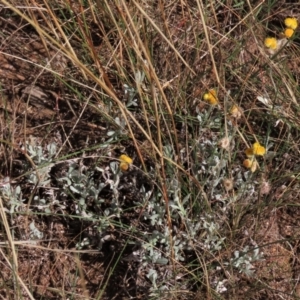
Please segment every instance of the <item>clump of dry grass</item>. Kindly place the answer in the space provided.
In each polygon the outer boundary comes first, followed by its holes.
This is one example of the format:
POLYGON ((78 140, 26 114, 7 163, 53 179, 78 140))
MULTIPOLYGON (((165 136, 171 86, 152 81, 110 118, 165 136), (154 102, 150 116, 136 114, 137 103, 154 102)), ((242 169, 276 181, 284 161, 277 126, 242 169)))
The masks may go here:
POLYGON ((26 1, 26 5, 2 0, 1 15, 3 28, 0 58, 3 67, 0 72, 2 105, 1 126, 1 218, 3 226, 1 260, 5 266, 2 296, 8 299, 16 295, 26 298, 48 297, 106 299, 118 298, 189 299, 195 298, 218 299, 277 299, 298 297, 297 272, 299 265, 296 227, 299 226, 297 200, 299 159, 297 158, 299 129, 298 112, 299 48, 297 31, 279 50, 270 54, 264 44, 266 36, 277 36, 284 30, 284 18, 291 14, 264 2, 244 3, 238 6, 187 0, 166 4, 161 1, 131 1, 104 1, 68 2, 26 1), (255 168, 242 166, 246 151, 255 147, 255 168), (277 272, 285 265, 284 272, 277 272))

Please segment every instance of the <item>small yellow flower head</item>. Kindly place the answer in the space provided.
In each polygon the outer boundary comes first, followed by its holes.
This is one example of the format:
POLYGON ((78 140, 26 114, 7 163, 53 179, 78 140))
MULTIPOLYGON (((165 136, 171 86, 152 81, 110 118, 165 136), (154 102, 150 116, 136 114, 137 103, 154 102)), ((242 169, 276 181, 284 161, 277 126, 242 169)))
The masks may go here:
POLYGON ((284 20, 285 26, 291 29, 295 30, 298 26, 298 22, 296 18, 293 18, 289 17, 284 20))
POLYGON ((251 148, 249 148, 245 150, 245 153, 248 158, 250 158, 254 156, 253 149, 251 148))
POLYGON ((245 159, 243 162, 243 166, 247 168, 251 168, 252 164, 253 164, 253 160, 249 159, 245 159))
POLYGON ((254 143, 252 148, 253 154, 259 156, 263 156, 266 152, 266 151, 265 147, 261 146, 257 141, 256 143, 254 143))
POLYGON ((216 105, 218 104, 218 100, 216 95, 216 91, 212 89, 210 90, 209 91, 209 92, 204 94, 203 99, 208 102, 212 105, 216 105))
POLYGON ((278 49, 277 48, 277 42, 276 38, 271 37, 267 37, 264 42, 264 45, 268 48, 274 50, 278 49))
POLYGON ((130 165, 132 164, 133 160, 129 157, 128 156, 123 154, 119 157, 120 163, 120 169, 124 172, 128 170, 130 165))
POLYGON ((230 113, 233 117, 237 119, 241 118, 242 114, 240 107, 236 106, 238 105, 233 105, 230 110, 230 113))
POLYGON ((246 168, 251 170, 251 172, 255 172, 258 166, 258 164, 256 160, 255 159, 255 158, 251 159, 245 159, 243 162, 243 166, 246 167, 246 168))
POLYGON ((294 32, 294 30, 290 28, 286 28, 284 31, 284 34, 286 38, 291 38, 293 36, 294 32))

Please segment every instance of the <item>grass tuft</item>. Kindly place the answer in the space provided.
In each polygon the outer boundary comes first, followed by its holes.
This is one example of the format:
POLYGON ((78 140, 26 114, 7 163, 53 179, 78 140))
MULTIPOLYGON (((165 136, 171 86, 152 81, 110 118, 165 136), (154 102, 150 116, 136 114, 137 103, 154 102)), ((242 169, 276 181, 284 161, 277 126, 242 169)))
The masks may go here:
POLYGON ((1 0, 0 97, 1 101, 0 134, 0 260, 2 264, 0 296, 7 299, 177 299, 296 299, 300 297, 298 248, 299 136, 299 50, 298 13, 281 1, 211 2, 183 0, 167 3, 160 1, 50 1, 41 0, 11 1, 1 0))

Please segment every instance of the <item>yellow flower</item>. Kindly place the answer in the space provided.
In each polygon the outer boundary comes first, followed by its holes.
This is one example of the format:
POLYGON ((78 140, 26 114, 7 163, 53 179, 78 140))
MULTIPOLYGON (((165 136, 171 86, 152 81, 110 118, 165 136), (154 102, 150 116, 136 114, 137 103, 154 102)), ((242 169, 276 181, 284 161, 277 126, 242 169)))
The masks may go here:
POLYGON ((236 106, 238 105, 233 105, 230 110, 230 113, 233 117, 237 119, 241 118, 242 114, 240 107, 236 106))
POLYGON ((253 149, 251 148, 249 148, 245 150, 245 153, 248 158, 250 158, 254 156, 253 149))
POLYGON ((203 99, 208 102, 212 105, 216 105, 218 104, 218 100, 216 95, 216 91, 212 89, 210 90, 209 91, 209 92, 204 94, 203 99))
POLYGON ((258 164, 255 158, 253 156, 253 159, 245 159, 243 162, 243 166, 246 167, 246 168, 251 170, 251 172, 255 172, 257 168, 258 164))
POLYGON ((286 28, 284 32, 285 37, 287 38, 291 38, 293 36, 294 32, 294 30, 290 28, 286 28))
POLYGON ((292 17, 289 17, 285 19, 284 22, 286 26, 287 27, 294 30, 298 27, 298 23, 297 19, 292 17))
POLYGON ((264 42, 264 45, 268 48, 274 50, 278 49, 277 48, 277 42, 276 38, 271 37, 267 37, 264 42))
POLYGON ((132 164, 133 160, 131 158, 124 154, 123 154, 119 157, 120 163, 120 169, 125 172, 126 171, 128 170, 130 165, 132 164))
POLYGON ((266 149, 257 142, 255 142, 252 146, 252 148, 249 148, 245 150, 245 153, 248 158, 243 161, 243 166, 252 171, 250 172, 255 172, 258 166, 258 162, 256 160, 255 156, 262 156, 266 153, 266 149))
POLYGON ((262 146, 257 142, 253 144, 252 148, 253 154, 259 156, 263 156, 266 152, 266 151, 265 147, 262 146))
POLYGON ((247 168, 251 168, 252 164, 253 164, 253 160, 247 159, 246 158, 243 162, 243 166, 247 168))

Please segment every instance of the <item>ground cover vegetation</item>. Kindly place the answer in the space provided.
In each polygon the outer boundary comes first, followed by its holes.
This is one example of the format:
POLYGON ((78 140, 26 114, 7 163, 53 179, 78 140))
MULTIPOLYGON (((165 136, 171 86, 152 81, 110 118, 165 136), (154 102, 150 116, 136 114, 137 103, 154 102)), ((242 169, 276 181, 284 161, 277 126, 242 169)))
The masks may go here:
POLYGON ((175 1, 39 0, 0 0, 0 248, 0 299, 292 299, 300 299, 299 228, 300 224, 299 193, 300 149, 299 145, 300 47, 298 22, 300 14, 299 1, 185 0, 175 1))

